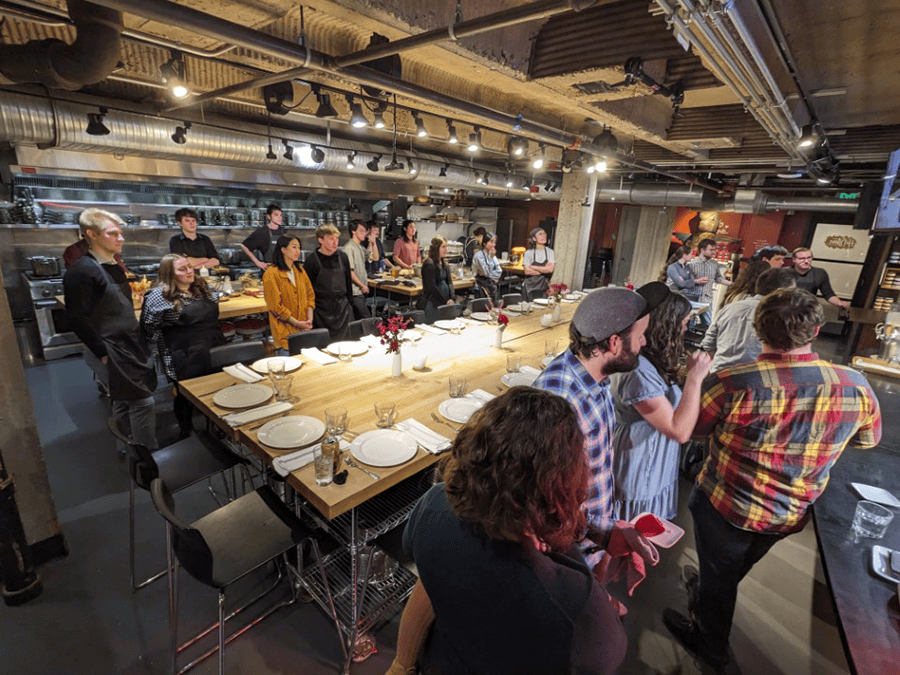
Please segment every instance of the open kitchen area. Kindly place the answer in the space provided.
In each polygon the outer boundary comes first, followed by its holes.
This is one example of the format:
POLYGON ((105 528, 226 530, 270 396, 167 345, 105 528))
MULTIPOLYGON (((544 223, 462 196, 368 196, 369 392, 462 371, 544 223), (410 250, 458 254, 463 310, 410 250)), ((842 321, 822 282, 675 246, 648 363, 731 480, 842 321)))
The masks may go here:
MULTIPOLYGON (((739 586, 726 668, 719 672, 670 632, 663 609, 693 610, 689 574, 701 565, 690 498, 708 439, 676 444, 674 517, 659 519, 682 534, 629 590, 624 579, 608 583, 610 597, 624 607, 622 675, 893 675, 900 642, 900 603, 889 550, 900 552, 900 520, 894 512, 881 539, 850 537, 859 499, 900 497, 900 229, 900 56, 895 45, 900 19, 896 1, 725 0, 309 0, 0 0, 0 517, 0 670, 38 675, 116 673, 386 674, 405 651, 400 619, 426 578, 403 532, 453 452, 496 404, 543 380, 569 351, 576 314, 596 295, 664 284, 691 300, 674 338, 681 371, 662 377, 681 396, 706 333, 730 306, 756 294, 756 276, 739 299, 727 297, 735 281, 779 269, 810 281, 824 317, 811 350, 869 384, 882 410, 883 440, 874 448, 848 447, 810 520, 756 564, 739 586), (85 312, 67 309, 65 251, 111 231, 121 232, 121 253, 105 248, 100 272, 128 272, 117 314, 148 343, 140 377, 156 417, 144 428, 109 387, 109 366, 74 333, 85 312), (175 215, 187 208, 216 251, 216 264, 160 263, 183 232, 175 215), (347 318, 336 331, 302 292, 305 278, 322 306, 347 299, 347 318), (88 234, 78 220, 90 208, 114 215, 88 234), (694 296, 670 282, 676 265, 692 269, 694 296), (203 332, 177 323, 191 306, 203 313, 203 332), (246 253, 242 244, 257 231, 269 248, 246 253), (341 276, 321 266, 334 244, 341 276), (159 448, 144 448, 138 437, 151 425, 159 448), (344 259, 365 269, 364 283, 341 267, 344 259), (217 631, 216 619, 249 602, 217 631)), ((510 433, 517 451, 559 442, 554 433, 526 432, 540 418, 509 415, 489 431, 510 433)), ((542 630, 511 632, 511 618, 490 628, 506 642, 541 651, 542 630)), ((527 528, 521 534, 542 560, 558 554, 527 528)), ((596 341, 621 337, 653 310, 644 294, 646 313, 596 341)), ((597 324, 627 315, 618 308, 592 315, 597 324)))

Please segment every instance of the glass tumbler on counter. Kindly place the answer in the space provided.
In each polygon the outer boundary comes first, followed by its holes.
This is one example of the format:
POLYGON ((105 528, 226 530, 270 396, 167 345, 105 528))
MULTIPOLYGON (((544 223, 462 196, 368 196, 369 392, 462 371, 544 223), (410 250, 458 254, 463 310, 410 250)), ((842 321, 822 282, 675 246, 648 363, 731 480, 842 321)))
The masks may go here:
POLYGON ((325 419, 326 433, 330 436, 340 436, 346 431, 348 420, 348 414, 347 410, 344 406, 336 405, 325 409, 325 419))
POLYGON ((854 543, 859 543, 862 538, 882 539, 893 517, 893 512, 877 503, 861 499, 857 504, 851 527, 851 532, 854 543))
POLYGON ((339 440, 334 437, 323 440, 319 447, 314 450, 314 459, 315 481, 317 486, 325 486, 330 485, 333 481, 335 457, 335 453, 339 451, 339 440))
POLYGON ((459 398, 464 396, 466 392, 467 382, 465 377, 459 376, 449 376, 449 394, 451 398, 459 398))

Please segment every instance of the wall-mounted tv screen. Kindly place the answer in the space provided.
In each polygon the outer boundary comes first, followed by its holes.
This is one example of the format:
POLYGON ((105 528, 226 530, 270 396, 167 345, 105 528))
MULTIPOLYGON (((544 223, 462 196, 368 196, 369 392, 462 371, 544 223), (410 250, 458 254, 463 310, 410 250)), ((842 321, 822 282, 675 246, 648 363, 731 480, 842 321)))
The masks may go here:
POLYGON ((872 230, 875 233, 883 232, 892 233, 900 233, 900 180, 897 175, 900 164, 900 149, 891 154, 885 176, 882 194, 872 230))

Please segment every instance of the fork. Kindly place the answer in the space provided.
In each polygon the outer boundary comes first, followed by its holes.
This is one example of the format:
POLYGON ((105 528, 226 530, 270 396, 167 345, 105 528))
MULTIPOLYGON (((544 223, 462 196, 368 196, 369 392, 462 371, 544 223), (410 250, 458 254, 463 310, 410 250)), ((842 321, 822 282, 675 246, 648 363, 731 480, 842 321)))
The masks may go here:
POLYGON ((462 427, 457 427, 453 425, 439 417, 433 412, 431 412, 431 416, 433 420, 437 422, 445 425, 452 429, 454 432, 459 433, 462 427))
POLYGON ((344 459, 347 465, 354 468, 361 470, 375 480, 379 480, 379 476, 373 472, 357 464, 351 457, 349 454, 345 454, 344 459))

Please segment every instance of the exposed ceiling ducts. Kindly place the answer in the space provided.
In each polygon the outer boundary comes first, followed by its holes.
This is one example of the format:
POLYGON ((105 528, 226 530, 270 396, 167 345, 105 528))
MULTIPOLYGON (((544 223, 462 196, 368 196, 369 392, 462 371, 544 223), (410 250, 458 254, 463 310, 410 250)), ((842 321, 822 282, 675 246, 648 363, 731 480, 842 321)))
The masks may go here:
POLYGON ((76 30, 75 40, 70 44, 55 38, 33 40, 21 45, 0 45, 0 73, 11 82, 41 84, 51 88, 57 88, 74 91, 103 80, 112 73, 120 59, 123 19, 122 12, 79 0, 68 0, 68 12, 76 30))

